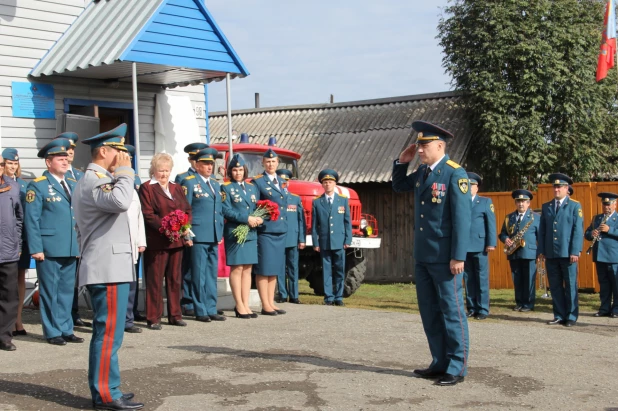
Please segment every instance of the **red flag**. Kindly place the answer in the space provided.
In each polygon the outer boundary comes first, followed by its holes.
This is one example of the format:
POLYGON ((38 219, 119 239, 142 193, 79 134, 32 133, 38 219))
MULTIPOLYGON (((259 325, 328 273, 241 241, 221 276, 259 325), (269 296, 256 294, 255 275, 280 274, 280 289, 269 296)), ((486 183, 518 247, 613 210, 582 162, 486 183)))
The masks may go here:
POLYGON ((602 39, 597 68, 596 77, 597 82, 605 78, 609 69, 615 66, 616 42, 616 17, 614 0, 608 0, 604 19, 604 29, 602 35, 602 39))

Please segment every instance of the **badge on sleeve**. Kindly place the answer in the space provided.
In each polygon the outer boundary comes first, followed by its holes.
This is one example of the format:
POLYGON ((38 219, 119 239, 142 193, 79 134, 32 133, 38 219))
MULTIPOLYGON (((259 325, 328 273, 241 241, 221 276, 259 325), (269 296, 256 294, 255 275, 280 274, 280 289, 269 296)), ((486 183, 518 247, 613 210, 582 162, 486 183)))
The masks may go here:
POLYGON ((226 201, 226 195, 225 191, 221 191, 220 194, 222 198, 222 201, 226 201))
POLYGON ((107 183, 100 186, 101 190, 105 193, 110 193, 112 191, 113 187, 113 185, 111 183, 107 183))
POLYGON ((185 197, 188 193, 188 188, 186 186, 182 186, 182 187, 185 197))
POLYGON ((463 194, 467 194, 468 192, 468 178, 458 179, 458 185, 460 190, 463 194))
POLYGON ((578 212, 578 216, 581 218, 583 218, 583 212, 581 208, 579 208, 578 212))
POLYGON ((26 202, 31 203, 35 200, 35 197, 36 195, 34 190, 28 190, 26 194, 26 202))
POLYGON ((490 205, 490 209, 492 213, 495 213, 495 211, 493 203, 491 204, 490 205))

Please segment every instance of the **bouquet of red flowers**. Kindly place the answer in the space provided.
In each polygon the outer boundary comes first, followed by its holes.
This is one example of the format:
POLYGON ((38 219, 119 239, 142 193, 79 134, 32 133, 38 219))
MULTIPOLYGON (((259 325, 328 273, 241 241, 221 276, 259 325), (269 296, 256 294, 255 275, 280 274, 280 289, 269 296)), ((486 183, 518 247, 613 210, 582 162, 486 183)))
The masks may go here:
POLYGON ((189 223, 189 216, 184 212, 180 210, 176 210, 161 219, 161 227, 159 228, 159 232, 165 235, 172 243, 178 241, 183 234, 184 233, 186 239, 190 239, 190 236, 194 236, 190 229, 192 227, 189 223))
MULTIPOLYGON (((268 219, 272 221, 276 221, 280 217, 279 205, 271 200, 261 200, 257 202, 257 209, 249 216, 259 217, 265 220, 268 219)), ((241 224, 236 227, 232 232, 236 238, 238 244, 244 244, 248 235, 250 228, 247 224, 241 224)))

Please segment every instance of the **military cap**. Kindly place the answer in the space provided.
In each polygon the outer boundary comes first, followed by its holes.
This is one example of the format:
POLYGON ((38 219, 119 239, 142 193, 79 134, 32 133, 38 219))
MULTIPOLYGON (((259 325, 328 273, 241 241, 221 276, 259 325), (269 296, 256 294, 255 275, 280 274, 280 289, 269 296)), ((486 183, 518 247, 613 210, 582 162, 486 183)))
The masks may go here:
POLYGON ((210 148, 205 148, 195 153, 197 154, 193 155, 191 159, 194 161, 210 161, 214 162, 217 155, 218 155, 218 151, 216 149, 210 148))
POLYGON ((522 189, 512 190, 512 198, 516 200, 531 200, 533 199, 533 195, 530 191, 522 189))
POLYGON ((18 161, 19 157, 17 149, 13 148, 7 148, 2 151, 2 158, 5 159, 9 160, 18 161))
POLYGON ((274 158, 278 157, 277 153, 271 149, 270 148, 264 153, 263 158, 274 158))
POLYGON ((125 144, 125 148, 126 148, 128 153, 130 157, 134 157, 136 149, 135 148, 133 145, 125 144))
POLYGON ((571 196, 573 195, 574 191, 573 187, 570 185, 569 184, 568 191, 568 195, 571 196))
POLYGON ((124 123, 113 129, 99 134, 84 140, 82 140, 82 143, 88 145, 93 149, 100 147, 107 146, 112 147, 118 150, 127 151, 126 147, 124 146, 126 131, 127 133, 127 127, 126 123, 124 123))
POLYGON ((557 185, 569 185, 573 184, 573 180, 568 176, 564 174, 560 173, 554 173, 549 175, 550 184, 557 185))
POLYGON ((278 169, 277 171, 276 169, 276 174, 280 177, 285 180, 290 180, 292 177, 292 171, 287 169, 278 169))
POLYGON ((446 130, 433 124, 423 121, 414 121, 412 124, 412 128, 418 132, 416 144, 425 144, 429 143, 433 141, 440 140, 447 142, 454 138, 453 134, 446 130))
POLYGON ((618 198, 618 194, 613 193, 609 192, 602 192, 597 195, 602 199, 602 204, 609 204, 615 202, 618 198))
POLYGON ((474 184, 478 185, 482 184, 482 180, 481 176, 477 174, 472 172, 468 172, 467 174, 470 184, 474 184))
POLYGON ((318 177, 318 181, 321 182, 324 180, 333 180, 336 182, 338 182, 339 177, 337 172, 335 170, 331 169, 324 169, 319 173, 318 177))
POLYGON ((38 153, 38 158, 46 158, 52 156, 67 156, 67 150, 72 147, 68 139, 61 138, 59 139, 54 139, 42 148, 38 153))
POLYGON ((76 143, 78 140, 78 134, 74 132, 63 132, 54 138, 54 139, 63 138, 69 140, 72 148, 76 147, 76 143))
POLYGON ((184 147, 184 152, 192 156, 198 153, 198 151, 208 148, 209 148, 209 145, 201 142, 197 142, 195 143, 191 143, 184 147))
POLYGON ((240 155, 241 154, 234 154, 234 155, 229 162, 228 167, 228 169, 231 169, 235 167, 242 167, 246 164, 244 160, 240 155))

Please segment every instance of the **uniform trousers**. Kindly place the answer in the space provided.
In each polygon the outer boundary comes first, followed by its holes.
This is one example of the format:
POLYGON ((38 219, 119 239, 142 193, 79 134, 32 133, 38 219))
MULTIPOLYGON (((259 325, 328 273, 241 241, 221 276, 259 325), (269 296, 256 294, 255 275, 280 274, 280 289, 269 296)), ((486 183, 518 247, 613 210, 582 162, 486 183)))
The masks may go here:
POLYGON ((469 341, 468 326, 463 297, 462 274, 452 275, 448 263, 424 263, 416 262, 415 267, 416 290, 420 314, 432 357, 432 361, 428 368, 434 371, 443 372, 458 376, 467 376, 467 362, 469 351, 469 341))
POLYGON ((344 288, 345 274, 345 249, 331 250, 325 250, 320 247, 320 253, 322 260, 324 291, 324 302, 342 301, 344 288))
POLYGON ((191 295, 191 271, 192 267, 191 258, 191 248, 186 246, 183 252, 182 263, 182 294, 181 303, 182 307, 186 310, 194 310, 193 303, 191 295))
POLYGON ((77 287, 74 287, 72 305, 71 314, 73 322, 77 321, 80 317, 79 312, 79 304, 78 306, 79 300, 79 287, 75 286, 77 287))
POLYGON ((44 336, 48 339, 63 336, 68 336, 73 334, 73 320, 71 314, 72 304, 75 286, 77 258, 73 257, 45 257, 44 261, 37 261, 36 265, 38 275, 40 299, 40 310, 44 336))
POLYGON ((117 352, 121 347, 124 335, 124 328, 129 289, 129 283, 113 283, 109 284, 102 284, 86 285, 91 297, 93 312, 93 332, 90 344, 89 359, 88 381, 92 399, 95 403, 110 402, 121 397, 122 393, 119 387, 121 383, 117 352))
POLYGON ((144 253, 144 270, 146 278, 146 315, 148 323, 159 323, 163 313, 163 281, 165 278, 165 284, 167 299, 168 320, 171 322, 182 319, 180 304, 181 294, 181 268, 183 252, 183 248, 173 248, 175 249, 153 250, 146 249, 144 253))
POLYGON ((8 262, 6 263, 0 263, 0 342, 8 343, 12 341, 12 333, 18 310, 18 300, 19 302, 17 281, 18 277, 18 262, 8 262))
POLYGON ((139 280, 138 276, 139 270, 139 256, 138 258, 138 262, 135 266, 135 274, 137 280, 129 283, 129 291, 127 305, 127 309, 125 319, 125 329, 130 328, 134 325, 134 321, 136 312, 139 313, 137 309, 139 292, 139 280))
POLYGON ((578 302, 577 267, 577 263, 570 263, 570 259, 568 258, 546 258, 546 264, 547 272, 551 293, 554 317, 560 320, 571 321, 577 321, 579 309, 578 302))
POLYGON ((599 309, 599 313, 606 314, 618 314, 618 264, 600 262, 596 262, 597 273, 600 289, 600 298, 601 304, 599 309))
POLYGON ((291 299, 298 299, 298 282, 299 278, 298 259, 299 253, 298 246, 294 246, 292 247, 286 247, 285 251, 286 261, 286 269, 282 276, 280 273, 277 280, 278 293, 281 299, 285 300, 289 297, 291 299))
POLYGON ((514 285, 516 306, 533 309, 535 304, 536 278, 536 260, 532 259, 514 259, 509 261, 512 273, 512 278, 514 285))
POLYGON ((466 288, 466 301, 467 309, 477 314, 488 315, 489 311, 489 286, 488 253, 484 252, 468 252, 464 268, 464 281, 466 288))
POLYGON ((191 272, 191 296, 196 317, 197 316, 217 315, 217 286, 218 264, 218 245, 216 242, 212 243, 194 243, 191 252, 192 269, 191 272))

